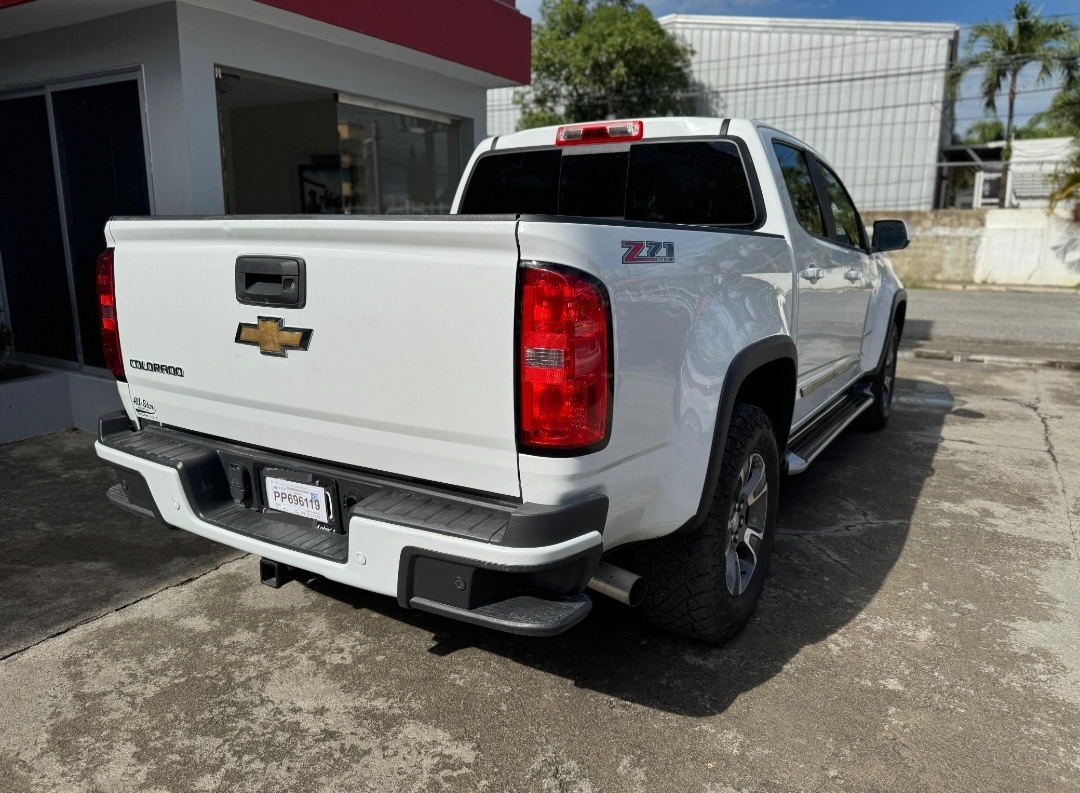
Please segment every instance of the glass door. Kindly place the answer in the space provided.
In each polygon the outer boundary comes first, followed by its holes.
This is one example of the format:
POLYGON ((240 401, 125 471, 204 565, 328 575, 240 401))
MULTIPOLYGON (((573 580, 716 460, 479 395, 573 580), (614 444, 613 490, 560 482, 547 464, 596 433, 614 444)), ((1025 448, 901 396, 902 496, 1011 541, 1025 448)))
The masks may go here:
POLYGON ((51 141, 47 97, 42 94, 0 101, 0 250, 6 296, 4 317, 0 318, 15 334, 14 349, 17 353, 77 363, 78 357, 67 264, 51 141))
POLYGON ((70 254, 73 288, 84 365, 105 368, 100 340, 96 286, 96 259, 106 245, 103 228, 111 216, 149 215, 150 205, 138 85, 134 80, 55 91, 51 94, 70 254))
POLYGON ((0 250, 7 311, 3 320, 14 332, 14 351, 19 357, 90 368, 104 368, 97 317, 95 258, 105 248, 104 225, 112 215, 150 215, 151 208, 139 82, 133 77, 113 78, 47 87, 29 96, 0 100, 0 184, 13 187, 0 190, 0 250))

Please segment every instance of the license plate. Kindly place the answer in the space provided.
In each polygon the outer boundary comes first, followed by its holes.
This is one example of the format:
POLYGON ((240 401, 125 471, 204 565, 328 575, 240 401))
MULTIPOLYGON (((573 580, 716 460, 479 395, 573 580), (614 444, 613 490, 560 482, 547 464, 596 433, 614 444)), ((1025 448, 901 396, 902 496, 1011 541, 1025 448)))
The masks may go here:
POLYGON ((328 522, 327 495, 325 488, 310 484, 266 476, 265 487, 267 506, 271 509, 315 520, 322 523, 328 522))

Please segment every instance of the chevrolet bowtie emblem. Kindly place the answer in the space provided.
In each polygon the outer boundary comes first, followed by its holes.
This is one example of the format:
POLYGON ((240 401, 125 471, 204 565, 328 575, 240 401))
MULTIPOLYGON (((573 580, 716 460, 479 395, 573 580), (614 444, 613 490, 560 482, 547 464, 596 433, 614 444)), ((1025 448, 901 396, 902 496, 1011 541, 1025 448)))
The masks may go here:
POLYGON ((307 351, 313 333, 313 329, 283 327, 284 319, 269 317, 258 317, 257 324, 239 323, 235 339, 236 343, 257 346, 262 354, 283 357, 287 357, 288 350, 307 351))

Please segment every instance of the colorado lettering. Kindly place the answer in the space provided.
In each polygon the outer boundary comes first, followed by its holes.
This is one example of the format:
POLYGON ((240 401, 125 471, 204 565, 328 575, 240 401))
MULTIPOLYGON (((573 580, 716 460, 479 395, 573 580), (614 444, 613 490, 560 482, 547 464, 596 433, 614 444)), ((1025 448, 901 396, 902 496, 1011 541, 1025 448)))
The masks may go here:
POLYGON ((128 362, 131 368, 149 372, 165 374, 177 377, 184 377, 184 372, 181 367, 159 364, 160 363, 147 362, 131 358, 128 362))

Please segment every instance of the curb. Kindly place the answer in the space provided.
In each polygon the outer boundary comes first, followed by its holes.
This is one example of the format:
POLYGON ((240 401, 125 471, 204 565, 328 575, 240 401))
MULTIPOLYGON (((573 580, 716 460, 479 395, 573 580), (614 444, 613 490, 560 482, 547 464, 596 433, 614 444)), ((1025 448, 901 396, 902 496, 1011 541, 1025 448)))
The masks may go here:
POLYGON ((1080 360, 1046 359, 976 353, 955 352, 944 350, 918 348, 898 351, 898 358, 909 360, 919 359, 951 361, 957 363, 970 363, 1019 367, 1029 367, 1050 368, 1071 371, 1080 371, 1080 360))
POLYGON ((916 285, 908 287, 909 291, 915 290, 938 291, 964 291, 1006 293, 1010 292, 1044 294, 1070 294, 1080 296, 1078 289, 1080 285, 1074 286, 1049 285, 997 284, 950 282, 921 282, 915 281, 916 285))

